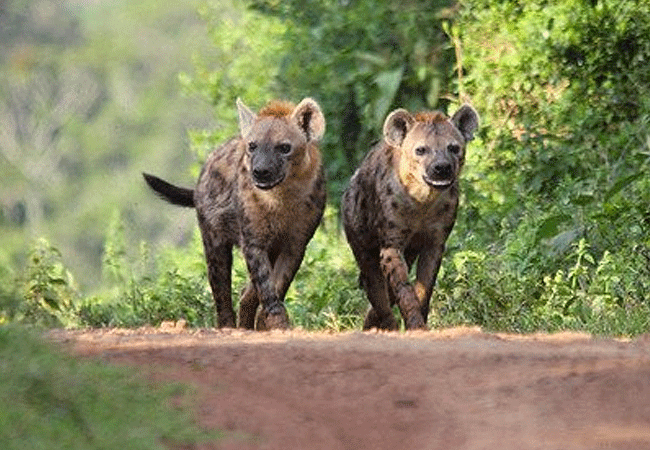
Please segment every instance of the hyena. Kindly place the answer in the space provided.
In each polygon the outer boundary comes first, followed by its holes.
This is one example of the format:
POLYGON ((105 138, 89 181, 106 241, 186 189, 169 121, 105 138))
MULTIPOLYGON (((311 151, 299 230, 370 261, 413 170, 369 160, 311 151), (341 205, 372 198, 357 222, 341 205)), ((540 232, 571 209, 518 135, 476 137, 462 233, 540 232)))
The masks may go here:
POLYGON ((471 140, 478 125, 478 115, 470 105, 464 105, 450 118, 439 112, 426 111, 414 115, 403 109, 393 110, 386 119, 383 128, 383 140, 373 147, 351 179, 342 199, 342 213, 345 232, 360 270, 359 280, 372 306, 364 320, 364 328, 397 329, 397 323, 390 307, 397 304, 408 329, 426 328, 430 299, 445 247, 445 243, 455 223, 459 195, 458 176, 464 163, 466 143, 471 140), (414 284, 409 283, 409 270, 417 258, 416 280, 414 284))
POLYGON ((209 155, 202 169, 195 189, 179 188, 151 175, 143 174, 148 185, 164 199, 174 204, 196 209, 207 262, 208 276, 216 307, 219 327, 234 327, 236 322, 231 296, 232 246, 240 246, 247 265, 250 281, 242 293, 240 303, 239 326, 250 329, 287 328, 289 323, 283 301, 288 288, 302 261, 306 247, 322 218, 326 197, 324 173, 318 143, 325 131, 325 119, 317 102, 306 97, 296 106, 287 102, 273 101, 256 114, 237 99, 240 135, 219 146, 209 155))

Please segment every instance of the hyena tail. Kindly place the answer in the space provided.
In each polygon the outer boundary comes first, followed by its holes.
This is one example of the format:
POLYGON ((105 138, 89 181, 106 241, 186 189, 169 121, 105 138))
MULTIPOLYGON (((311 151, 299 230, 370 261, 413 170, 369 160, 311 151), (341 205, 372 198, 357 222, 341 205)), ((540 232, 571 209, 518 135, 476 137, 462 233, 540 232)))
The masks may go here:
POLYGON ((143 173, 143 176, 148 185, 162 198, 172 204, 185 207, 194 207, 195 205, 193 196, 194 192, 192 189, 189 189, 175 186, 159 178, 149 174, 143 173))

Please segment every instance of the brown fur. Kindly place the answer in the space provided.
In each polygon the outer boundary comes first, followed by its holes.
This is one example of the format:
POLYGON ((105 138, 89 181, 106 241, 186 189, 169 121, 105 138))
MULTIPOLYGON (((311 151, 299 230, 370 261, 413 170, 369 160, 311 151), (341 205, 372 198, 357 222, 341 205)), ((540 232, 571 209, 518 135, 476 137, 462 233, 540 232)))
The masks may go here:
POLYGON ((360 269, 360 283, 366 292, 372 306, 364 322, 364 329, 375 327, 387 329, 397 329, 397 323, 390 307, 397 303, 407 328, 425 328, 431 295, 444 250, 446 240, 454 226, 458 201, 458 176, 463 165, 465 146, 478 125, 478 116, 470 106, 465 105, 450 119, 440 112, 423 112, 414 116, 402 109, 395 110, 388 116, 384 125, 384 139, 371 150, 353 176, 342 200, 342 213, 345 232, 360 269), (417 259, 416 280, 414 284, 409 283, 409 270, 417 259))
POLYGON ((193 206, 182 202, 189 190, 177 188, 148 175, 144 175, 150 186, 170 202, 196 208, 204 245, 209 279, 217 309, 219 327, 235 327, 235 317, 231 297, 232 246, 241 246, 251 279, 241 296, 239 326, 251 329, 255 327, 258 305, 263 305, 257 320, 257 328, 287 328, 288 320, 283 303, 286 292, 302 260, 306 246, 321 219, 325 203, 325 182, 318 142, 324 133, 325 121, 318 104, 313 99, 304 99, 298 106, 285 102, 271 102, 256 115, 238 100, 238 108, 241 135, 226 142, 211 153, 203 167, 193 195, 193 206))

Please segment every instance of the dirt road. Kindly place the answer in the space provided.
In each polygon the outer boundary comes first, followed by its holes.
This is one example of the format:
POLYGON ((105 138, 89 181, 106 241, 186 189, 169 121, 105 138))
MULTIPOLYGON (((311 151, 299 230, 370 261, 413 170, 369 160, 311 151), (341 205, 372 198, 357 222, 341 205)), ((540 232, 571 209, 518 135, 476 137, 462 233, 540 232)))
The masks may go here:
POLYGON ((197 419, 203 427, 227 430, 229 438, 220 444, 198 448, 241 449, 494 449, 499 450, 650 449, 650 334, 631 341, 596 339, 578 334, 520 336, 491 334, 468 328, 402 334, 392 333, 308 333, 299 331, 261 333, 232 330, 185 330, 171 326, 159 329, 127 330, 57 331, 51 335, 54 340, 67 343, 75 354, 101 358, 109 362, 141 366, 152 379, 184 381, 198 387, 197 419))

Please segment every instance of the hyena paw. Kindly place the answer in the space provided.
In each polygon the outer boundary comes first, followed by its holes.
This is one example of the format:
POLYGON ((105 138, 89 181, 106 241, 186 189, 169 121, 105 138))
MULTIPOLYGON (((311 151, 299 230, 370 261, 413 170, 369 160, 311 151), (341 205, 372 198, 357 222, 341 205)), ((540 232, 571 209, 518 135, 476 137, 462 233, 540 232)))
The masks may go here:
POLYGON ((426 324, 423 318, 421 313, 418 311, 414 311, 405 321, 406 329, 412 330, 416 329, 420 329, 427 330, 426 324))
POLYGON ((273 313, 269 313, 263 309, 260 312, 257 318, 256 330, 261 331, 275 329, 289 329, 289 323, 285 308, 283 306, 275 309, 273 313))
POLYGON ((386 330, 397 330, 398 326, 396 321, 392 314, 389 315, 383 318, 380 318, 375 309, 371 308, 368 312, 365 319, 363 326, 363 330, 368 330, 372 328, 376 328, 386 330))

